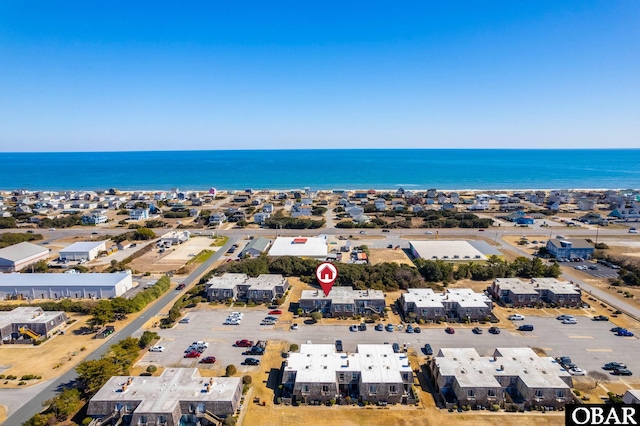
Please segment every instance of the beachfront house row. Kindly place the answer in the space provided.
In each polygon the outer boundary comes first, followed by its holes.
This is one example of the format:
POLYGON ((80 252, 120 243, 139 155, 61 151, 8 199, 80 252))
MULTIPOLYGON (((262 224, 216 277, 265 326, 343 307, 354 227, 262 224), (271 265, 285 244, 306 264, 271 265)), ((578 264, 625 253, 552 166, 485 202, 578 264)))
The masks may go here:
POLYGON ((534 278, 528 281, 524 281, 517 278, 496 278, 490 287, 490 293, 495 300, 505 305, 517 307, 526 306, 532 306, 542 303, 546 303, 563 306, 579 306, 582 304, 581 295, 581 289, 577 286, 570 282, 560 281, 554 278, 534 278))
POLYGON ((334 317, 360 315, 383 315, 386 304, 383 292, 379 290, 355 290, 351 287, 336 287, 335 285, 327 296, 321 290, 303 290, 299 302, 299 306, 305 313, 320 312, 327 317, 334 317))
POLYGON ((339 402, 345 398, 355 401, 377 404, 414 403, 415 399, 412 393, 413 375, 406 353, 394 353, 391 345, 359 344, 356 351, 347 353, 336 352, 335 346, 327 344, 302 344, 299 353, 291 353, 283 365, 282 380, 283 402, 288 403, 295 401, 306 403, 325 403, 332 400, 339 402))
POLYGON ((424 288, 422 289, 410 289, 401 295, 400 301, 404 314, 418 320, 435 321, 443 318, 447 320, 483 320, 491 315, 492 305, 491 299, 483 293, 478 293, 474 292, 470 289, 448 289, 442 293, 436 293, 432 289, 424 288))
POLYGON ((205 287, 208 301, 215 301, 240 300, 258 302, 271 302, 282 297, 289 288, 289 284, 287 279, 281 275, 271 274, 262 274, 255 278, 251 278, 245 274, 231 273, 226 273, 221 276, 211 278, 207 283, 205 287))
POLYGON ((552 256, 558 259, 576 259, 574 258, 588 259, 592 259, 595 250, 594 245, 586 240, 582 239, 570 239, 572 240, 555 238, 547 240, 546 248, 552 256))
POLYGON ((497 348, 491 357, 483 357, 473 348, 441 348, 438 354, 430 361, 429 366, 435 383, 436 389, 445 400, 447 407, 469 405, 473 407, 481 406, 488 408, 495 404, 512 403, 524 408, 533 406, 560 407, 573 402, 573 395, 570 389, 573 387, 572 376, 551 357, 540 357, 532 349, 528 348, 497 348))

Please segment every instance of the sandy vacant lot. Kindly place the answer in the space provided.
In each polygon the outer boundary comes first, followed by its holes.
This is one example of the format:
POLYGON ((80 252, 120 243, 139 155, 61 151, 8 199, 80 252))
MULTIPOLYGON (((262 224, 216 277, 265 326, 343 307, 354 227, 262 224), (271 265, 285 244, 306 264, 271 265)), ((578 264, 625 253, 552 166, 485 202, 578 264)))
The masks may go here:
POLYGON ((397 250, 391 249, 369 249, 370 255, 370 263, 374 265, 385 262, 394 262, 400 264, 404 264, 408 265, 413 266, 413 262, 408 258, 404 250, 398 249, 397 250))

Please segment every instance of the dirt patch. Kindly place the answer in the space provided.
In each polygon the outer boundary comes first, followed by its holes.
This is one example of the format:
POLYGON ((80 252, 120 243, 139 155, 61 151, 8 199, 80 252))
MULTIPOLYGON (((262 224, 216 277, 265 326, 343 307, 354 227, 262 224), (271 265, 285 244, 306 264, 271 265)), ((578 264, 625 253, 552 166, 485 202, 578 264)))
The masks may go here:
POLYGON ((404 251, 400 249, 395 250, 393 249, 369 249, 370 255, 369 259, 371 264, 375 265, 380 263, 389 262, 408 265, 413 267, 413 264, 404 251))

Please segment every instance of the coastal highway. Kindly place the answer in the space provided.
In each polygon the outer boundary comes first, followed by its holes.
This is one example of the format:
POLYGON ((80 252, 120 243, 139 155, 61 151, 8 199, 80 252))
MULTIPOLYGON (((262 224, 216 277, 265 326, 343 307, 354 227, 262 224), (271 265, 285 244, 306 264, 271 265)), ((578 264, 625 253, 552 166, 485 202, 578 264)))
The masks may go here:
MULTIPOLYGON (((85 360, 93 360, 98 359, 109 350, 109 346, 124 338, 130 336, 142 327, 149 319, 158 314, 160 310, 172 302, 180 293, 180 295, 187 291, 193 283, 197 281, 201 275, 205 273, 237 240, 229 239, 230 240, 182 281, 187 286, 182 292, 178 293, 172 288, 167 291, 167 293, 146 309, 142 314, 123 329, 116 332, 91 354, 85 360)), ((32 398, 14 412, 9 412, 7 420, 3 424, 11 426, 20 425, 42 410, 43 406, 43 402, 55 396, 56 392, 60 387, 73 381, 77 375, 75 369, 71 369, 60 377, 46 384, 44 388, 32 398)))

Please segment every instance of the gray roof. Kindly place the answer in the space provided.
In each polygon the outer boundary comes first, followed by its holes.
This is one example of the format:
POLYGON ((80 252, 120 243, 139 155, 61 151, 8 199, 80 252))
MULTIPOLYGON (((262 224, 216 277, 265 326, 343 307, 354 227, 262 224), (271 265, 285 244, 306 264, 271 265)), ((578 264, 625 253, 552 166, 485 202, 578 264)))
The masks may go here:
POLYGON ((572 248, 583 249, 592 249, 595 247, 590 243, 584 239, 558 239, 556 238, 548 240, 551 244, 558 248, 562 248, 561 243, 562 241, 571 242, 572 248))
POLYGON ((252 249, 256 250, 260 252, 264 252, 269 245, 270 244, 270 240, 261 236, 250 241, 244 249, 243 252, 245 252, 251 249, 252 249))
POLYGON ((27 242, 23 242, 4 248, 0 249, 0 259, 4 259, 15 262, 18 262, 23 259, 36 255, 49 252, 50 251, 46 248, 27 242))
POLYGON ((119 272, 117 273, 86 273, 76 274, 54 273, 28 273, 24 274, 18 273, 12 273, 0 274, 0 287, 30 287, 39 286, 58 287, 81 286, 86 287, 90 286, 101 287, 115 286, 123 280, 127 278, 131 279, 131 274, 127 272, 119 272))
POLYGON ((496 255, 497 256, 502 256, 502 253, 497 249, 486 242, 481 240, 467 240, 467 242, 479 251, 486 256, 496 255))
POLYGON ((19 307, 7 312, 0 312, 0 329, 10 324, 20 323, 24 325, 39 323, 45 323, 53 320, 62 314, 66 319, 66 314, 61 311, 44 311, 39 307, 19 307))

